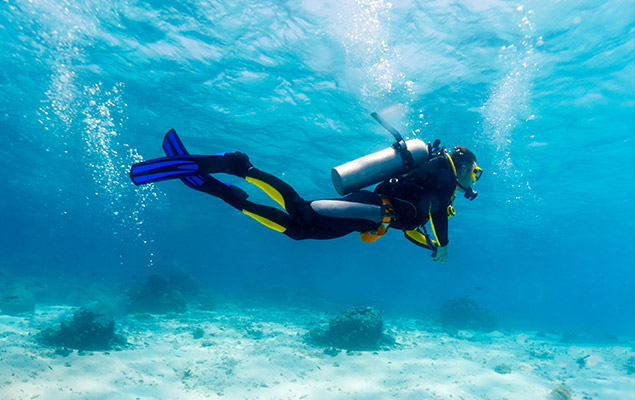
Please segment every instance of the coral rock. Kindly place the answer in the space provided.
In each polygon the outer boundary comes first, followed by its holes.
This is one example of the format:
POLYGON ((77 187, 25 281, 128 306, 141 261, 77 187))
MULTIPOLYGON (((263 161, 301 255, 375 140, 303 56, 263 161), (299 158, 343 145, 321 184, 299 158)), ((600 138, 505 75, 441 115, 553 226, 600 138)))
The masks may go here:
POLYGON ((444 303, 439 311, 440 322, 447 327, 458 329, 473 330, 487 332, 497 329, 498 325, 498 317, 490 310, 480 306, 473 298, 469 296, 459 298, 450 300, 444 303))
POLYGON ((383 333, 383 320, 379 311, 371 307, 355 307, 345 311, 331 320, 327 330, 317 329, 312 331, 309 338, 314 344, 335 347, 350 350, 374 350, 378 349, 383 345, 387 345, 393 343, 392 339, 383 333))
POLYGON ((509 365, 505 364, 501 364, 494 367, 494 371, 499 374, 503 375, 506 374, 510 374, 512 371, 511 367, 509 365))
POLYGON ((144 284, 137 285, 131 288, 128 293, 129 301, 129 313, 138 313, 165 314, 171 312, 181 313, 186 310, 187 300, 179 290, 172 284, 170 280, 158 275, 151 275, 144 284))
POLYGON ((120 343, 122 339, 115 335, 113 318, 104 314, 95 313, 84 308, 83 307, 61 321, 59 329, 53 328, 46 329, 42 331, 40 337, 42 343, 49 346, 64 347, 80 350, 88 351, 95 350, 109 350, 116 344, 120 343))

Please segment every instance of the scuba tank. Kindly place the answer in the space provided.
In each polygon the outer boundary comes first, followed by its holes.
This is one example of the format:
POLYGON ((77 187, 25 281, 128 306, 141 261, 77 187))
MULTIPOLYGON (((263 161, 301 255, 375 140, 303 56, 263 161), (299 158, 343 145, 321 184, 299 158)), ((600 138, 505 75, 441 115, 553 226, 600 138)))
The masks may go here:
POLYGON ((419 139, 404 140, 398 131, 384 120, 376 112, 370 115, 394 136, 396 141, 392 146, 338 166, 332 169, 331 176, 334 187, 341 196, 387 179, 407 172, 428 161, 429 153, 427 144, 419 139))

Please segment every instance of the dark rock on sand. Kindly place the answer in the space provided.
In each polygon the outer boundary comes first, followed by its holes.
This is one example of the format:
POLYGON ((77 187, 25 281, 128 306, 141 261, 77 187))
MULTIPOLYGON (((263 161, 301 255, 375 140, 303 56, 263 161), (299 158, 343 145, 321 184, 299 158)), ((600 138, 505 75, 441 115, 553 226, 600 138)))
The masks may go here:
POLYGON ((81 308, 61 321, 59 328, 50 328, 43 330, 40 334, 40 342, 45 345, 53 347, 68 348, 84 351, 102 351, 109 350, 118 345, 124 344, 126 340, 115 334, 114 323, 112 316, 93 312, 84 308, 81 308))
POLYGON ((128 292, 129 301, 128 310, 131 313, 139 313, 166 314, 172 312, 181 313, 186 310, 187 300, 185 296, 165 277, 158 275, 150 275, 144 283, 133 286, 128 292))
POLYGON ((315 329, 310 332, 307 340, 315 345, 362 351, 367 350, 375 350, 379 349, 383 346, 394 344, 394 339, 383 333, 383 320, 380 312, 372 307, 355 307, 345 311, 331 320, 328 329, 315 329))
POLYGON ((442 305, 439 311, 439 317, 441 323, 444 327, 465 330, 471 330, 489 332, 497 329, 499 324, 497 315, 491 311, 481 306, 470 296, 466 296, 460 298, 449 300, 442 305))

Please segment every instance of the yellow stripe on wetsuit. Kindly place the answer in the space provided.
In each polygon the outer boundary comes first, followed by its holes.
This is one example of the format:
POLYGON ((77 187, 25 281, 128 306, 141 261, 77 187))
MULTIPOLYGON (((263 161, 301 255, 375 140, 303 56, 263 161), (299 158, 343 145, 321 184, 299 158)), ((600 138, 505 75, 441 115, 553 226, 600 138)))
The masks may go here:
POLYGON ((436 232, 434 224, 433 219, 431 212, 431 207, 430 205, 429 218, 429 219, 432 231, 435 237, 437 243, 438 242, 439 244, 439 239, 436 232))
POLYGON ((281 195, 279 191, 269 184, 263 181, 247 176, 245 179, 249 182, 255 185, 265 192, 268 195, 279 204, 286 210, 285 203, 283 196, 281 195))
MULTIPOLYGON (((431 240, 435 243, 440 245, 439 239, 435 229, 433 218, 431 212, 431 206, 430 204, 429 213, 429 219, 432 230, 436 240, 431 240)), ((447 209, 448 217, 456 214, 453 207, 453 202, 456 195, 456 186, 450 203, 447 209)), ((450 155, 445 151, 445 155, 450 162, 455 176, 456 178, 457 174, 456 169, 453 161, 450 155)))
POLYGON ((268 227, 279 232, 285 232, 287 228, 268 219, 254 213, 250 212, 246 210, 242 210, 243 213, 255 219, 259 222, 268 227))
MULTIPOLYGON (((284 198, 277 189, 263 181, 248 176, 244 179, 255 185, 265 192, 269 196, 286 210, 284 198)), ((253 218, 262 224, 270 228, 279 232, 285 232, 287 228, 271 220, 259 215, 249 211, 243 209, 242 212, 247 215, 253 218)))

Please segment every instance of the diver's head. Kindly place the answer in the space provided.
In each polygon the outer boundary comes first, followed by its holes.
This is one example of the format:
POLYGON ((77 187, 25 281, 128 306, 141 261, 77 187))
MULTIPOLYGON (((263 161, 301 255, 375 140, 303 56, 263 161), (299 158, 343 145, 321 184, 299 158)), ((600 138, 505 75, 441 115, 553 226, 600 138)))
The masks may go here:
POLYGON ((460 190, 466 193, 466 197, 471 200, 475 198, 477 194, 469 187, 481 177, 482 171, 477 165, 474 153, 462 146, 456 146, 453 150, 451 154, 452 161, 456 169, 457 181, 460 190))

